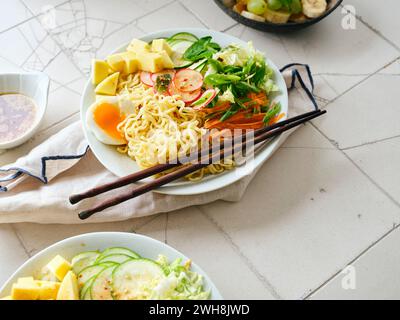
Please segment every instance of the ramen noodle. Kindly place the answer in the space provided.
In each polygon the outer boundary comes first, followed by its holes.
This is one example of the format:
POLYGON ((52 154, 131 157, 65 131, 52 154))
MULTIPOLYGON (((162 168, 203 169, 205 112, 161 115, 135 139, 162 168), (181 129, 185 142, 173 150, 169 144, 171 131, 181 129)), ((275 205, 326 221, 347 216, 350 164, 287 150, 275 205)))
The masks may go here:
MULTIPOLYGON (((128 76, 119 83, 118 94, 122 100, 127 100, 133 104, 134 111, 119 124, 118 129, 127 141, 126 145, 118 148, 118 152, 125 153, 134 160, 142 168, 147 168, 170 161, 174 161, 178 156, 189 155, 192 150, 198 150, 202 137, 207 133, 203 126, 204 122, 202 114, 190 107, 186 107, 184 102, 173 96, 165 96, 154 93, 153 89, 148 87, 141 83, 138 74, 128 76)), ((209 166, 187 176, 188 180, 195 181, 201 180, 206 174, 217 174, 234 167, 234 161, 227 159, 209 166)))

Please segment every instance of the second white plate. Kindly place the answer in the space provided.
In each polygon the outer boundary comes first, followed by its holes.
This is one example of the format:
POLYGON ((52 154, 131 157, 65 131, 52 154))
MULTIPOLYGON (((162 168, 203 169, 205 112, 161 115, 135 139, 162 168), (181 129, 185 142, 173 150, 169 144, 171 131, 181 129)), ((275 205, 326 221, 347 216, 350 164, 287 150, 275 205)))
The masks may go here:
MULTIPOLYGON (((60 241, 46 248, 32 257, 19 268, 15 272, 0 289, 0 298, 10 294, 12 286, 19 277, 36 276, 49 261, 57 255, 60 255, 69 260, 74 256, 83 251, 102 250, 111 247, 125 247, 134 251, 146 258, 155 259, 161 254, 166 256, 171 261, 180 258, 184 261, 190 260, 185 255, 173 248, 161 242, 145 236, 131 233, 115 232, 101 232, 97 233, 90 233, 80 235, 60 241)), ((211 300, 222 300, 221 294, 206 273, 198 266, 192 262, 192 270, 200 274, 204 277, 204 289, 211 291, 211 300)))

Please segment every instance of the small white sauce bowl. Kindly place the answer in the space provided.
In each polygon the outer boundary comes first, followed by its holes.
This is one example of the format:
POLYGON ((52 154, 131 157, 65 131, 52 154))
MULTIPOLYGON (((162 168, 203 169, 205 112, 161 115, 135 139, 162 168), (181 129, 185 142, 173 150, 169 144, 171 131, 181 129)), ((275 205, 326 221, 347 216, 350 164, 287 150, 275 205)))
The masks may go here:
POLYGON ((31 138, 37 131, 44 117, 46 111, 48 98, 49 86, 50 82, 49 78, 46 74, 38 72, 32 72, 28 73, 12 73, 0 74, 0 94, 15 93, 26 95, 35 102, 37 108, 36 116, 33 124, 30 129, 21 136, 11 141, 0 143, 0 149, 8 149, 16 147, 22 144, 31 138))

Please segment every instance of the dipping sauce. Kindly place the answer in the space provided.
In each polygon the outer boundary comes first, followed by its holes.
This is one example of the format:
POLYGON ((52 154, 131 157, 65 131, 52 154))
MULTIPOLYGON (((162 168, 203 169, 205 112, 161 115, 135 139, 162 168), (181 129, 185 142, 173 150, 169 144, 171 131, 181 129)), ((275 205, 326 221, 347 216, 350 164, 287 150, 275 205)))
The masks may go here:
POLYGON ((22 136, 31 129, 35 122, 36 118, 37 108, 35 102, 27 96, 17 93, 13 94, 4 94, 0 95, 0 143, 10 142, 22 136))

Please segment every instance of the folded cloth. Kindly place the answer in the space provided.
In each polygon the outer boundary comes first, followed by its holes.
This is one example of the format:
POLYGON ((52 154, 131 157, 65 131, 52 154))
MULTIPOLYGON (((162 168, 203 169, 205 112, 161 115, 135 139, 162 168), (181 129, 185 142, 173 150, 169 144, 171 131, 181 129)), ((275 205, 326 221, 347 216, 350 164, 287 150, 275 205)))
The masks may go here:
MULTIPOLYGON (((78 217, 77 212, 97 205, 106 198, 112 197, 120 194, 120 190, 112 190, 105 196, 88 199, 75 206, 70 205, 68 200, 69 196, 115 180, 117 178, 100 164, 89 149, 79 121, 70 125, 35 148, 26 156, 19 158, 16 162, 0 168, 0 223, 28 222, 73 224, 83 222, 78 217)), ((209 203, 217 200, 234 201, 239 201, 256 172, 252 172, 237 182, 220 190, 199 195, 183 196, 167 195, 151 192, 111 208, 86 220, 85 223, 118 221, 172 211, 185 207, 209 203)), ((290 92, 289 117, 310 111, 310 105, 305 103, 304 96, 310 98, 314 108, 318 108, 312 94, 314 85, 309 66, 300 64, 292 64, 281 69, 290 92)), ((136 185, 130 185, 123 188, 125 192, 133 189, 136 185)), ((288 136, 292 131, 284 133, 284 137, 288 136)))

